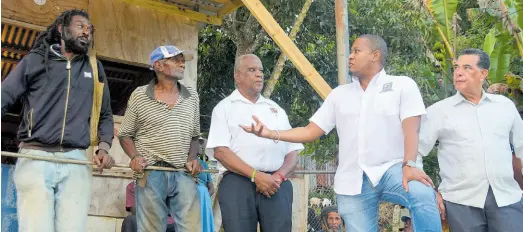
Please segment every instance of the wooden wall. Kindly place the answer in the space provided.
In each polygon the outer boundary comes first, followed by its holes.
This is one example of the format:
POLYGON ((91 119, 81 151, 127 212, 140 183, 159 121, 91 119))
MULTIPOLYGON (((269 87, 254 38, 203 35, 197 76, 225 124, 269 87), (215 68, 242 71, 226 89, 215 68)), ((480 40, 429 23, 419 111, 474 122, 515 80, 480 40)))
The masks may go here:
MULTIPOLYGON (((198 43, 198 30, 197 23, 185 17, 156 11, 151 9, 130 5, 118 0, 89 0, 89 13, 93 24, 96 28, 95 37, 95 44, 98 57, 125 63, 149 67, 149 55, 157 46, 170 44, 176 46, 180 49, 193 51, 196 55, 198 43)), ((186 63, 186 72, 184 84, 194 87, 196 87, 196 77, 197 59, 186 63)))
MULTIPOLYGON (((113 168, 110 170, 105 170, 104 175, 112 175, 109 177, 104 177, 95 175, 93 178, 91 205, 89 211, 89 215, 120 218, 127 216, 128 214, 125 210, 125 196, 126 186, 133 180, 128 178, 128 177, 132 176, 130 169, 121 169, 113 168)), ((129 157, 125 154, 119 143, 118 139, 116 137, 116 131, 121 122, 122 117, 115 116, 115 138, 111 149, 109 153, 114 158, 116 163, 128 164, 130 161, 129 157)))
POLYGON ((80 9, 87 10, 89 2, 89 0, 46 0, 45 5, 39 5, 35 3, 35 0, 2 0, 1 5, 2 17, 36 25, 46 27, 52 23, 58 15, 60 15, 63 10, 80 9))
POLYGON ((161 12, 150 9, 127 4, 120 0, 45 0, 45 4, 41 5, 36 4, 34 0, 1 0, 2 18, 14 20, 31 25, 48 27, 63 10, 80 9, 87 10, 96 29, 95 34, 95 47, 98 58, 123 63, 145 67, 149 67, 149 55, 157 46, 171 44, 181 49, 194 51, 196 59, 186 63, 186 70, 184 84, 196 88, 197 75, 198 23, 183 16, 161 12))

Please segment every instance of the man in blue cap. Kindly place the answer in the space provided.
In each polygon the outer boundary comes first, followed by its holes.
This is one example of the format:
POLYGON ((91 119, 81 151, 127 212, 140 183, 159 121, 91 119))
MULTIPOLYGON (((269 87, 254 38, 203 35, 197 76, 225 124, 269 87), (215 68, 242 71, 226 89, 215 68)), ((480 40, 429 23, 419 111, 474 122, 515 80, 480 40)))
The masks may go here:
POLYGON ((202 170, 196 157, 199 145, 198 139, 200 135, 199 112, 199 98, 195 90, 180 83, 184 76, 185 62, 191 60, 194 56, 189 52, 180 50, 174 46, 167 45, 158 47, 150 55, 151 68, 155 74, 155 78, 147 85, 139 87, 131 94, 123 121, 119 129, 118 134, 122 148, 131 159, 130 165, 135 174, 137 180, 135 192, 136 204, 136 215, 138 232, 147 231, 165 231, 167 216, 169 212, 175 219, 175 231, 180 232, 201 232, 200 217, 200 205, 197 189, 196 175, 202 170), (186 168, 189 173, 183 172, 143 171, 148 165, 161 166, 175 168, 186 168))

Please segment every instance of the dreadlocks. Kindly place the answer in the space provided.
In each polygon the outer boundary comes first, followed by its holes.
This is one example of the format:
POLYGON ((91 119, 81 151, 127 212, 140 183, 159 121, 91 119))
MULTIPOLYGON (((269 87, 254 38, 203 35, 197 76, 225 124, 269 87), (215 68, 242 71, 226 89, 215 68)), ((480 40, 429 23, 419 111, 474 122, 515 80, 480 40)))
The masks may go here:
POLYGON ((346 231, 346 226, 344 221, 343 218, 340 217, 341 221, 341 224, 337 230, 333 229, 330 229, 328 223, 328 215, 330 212, 334 212, 338 213, 337 208, 337 206, 330 206, 323 209, 321 214, 320 216, 321 224, 321 228, 323 232, 339 232, 346 231))
MULTIPOLYGON (((64 11, 61 15, 58 16, 52 24, 48 26, 46 31, 40 33, 37 38, 31 50, 40 48, 40 46, 44 46, 45 53, 44 58, 44 63, 46 75, 50 77, 49 74, 48 64, 49 46, 55 44, 61 44, 62 36, 58 29, 58 25, 62 25, 62 33, 65 33, 65 28, 70 25, 73 17, 78 15, 89 19, 88 13, 82 10, 73 9, 73 10, 64 11)), ((91 43, 91 47, 94 47, 94 38, 91 43)), ((94 34, 94 25, 91 33, 94 34)))
MULTIPOLYGON (((43 44, 46 48, 50 45, 55 44, 61 44, 61 35, 58 29, 59 24, 64 28, 69 26, 73 17, 77 15, 82 16, 89 19, 88 13, 82 10, 73 9, 73 10, 64 11, 61 15, 58 16, 52 24, 48 26, 46 31, 40 33, 35 42, 32 48, 33 49, 40 47, 43 44)), ((94 39, 91 45, 94 46, 94 39)), ((94 33, 94 29, 93 31, 92 33, 94 33)))

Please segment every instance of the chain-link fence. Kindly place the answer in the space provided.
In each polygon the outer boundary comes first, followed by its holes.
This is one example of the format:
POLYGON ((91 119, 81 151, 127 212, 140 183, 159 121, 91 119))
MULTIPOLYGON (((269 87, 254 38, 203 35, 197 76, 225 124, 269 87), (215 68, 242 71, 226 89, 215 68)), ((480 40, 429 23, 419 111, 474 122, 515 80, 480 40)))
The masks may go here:
MULTIPOLYGON (((334 174, 304 174, 303 176, 309 181, 307 215, 307 232, 328 231, 346 231, 345 223, 337 212, 337 206, 336 195, 333 188, 334 174)), ((379 231, 398 231, 403 226, 400 220, 399 220, 402 212, 401 207, 384 202, 379 205, 379 217, 378 221, 379 231)))
MULTIPOLYGON (((331 170, 299 170, 295 171, 293 176, 289 178, 293 185, 293 206, 292 204, 293 232, 336 232, 347 231, 344 222, 337 212, 337 201, 334 189, 334 180, 335 172, 333 166, 326 166, 331 170)), ((402 208, 398 205, 382 202, 379 207, 379 215, 378 224, 380 232, 391 231, 399 231, 404 227, 400 217, 408 215, 408 210, 402 208)), ((218 212, 214 211, 215 215, 218 212)))

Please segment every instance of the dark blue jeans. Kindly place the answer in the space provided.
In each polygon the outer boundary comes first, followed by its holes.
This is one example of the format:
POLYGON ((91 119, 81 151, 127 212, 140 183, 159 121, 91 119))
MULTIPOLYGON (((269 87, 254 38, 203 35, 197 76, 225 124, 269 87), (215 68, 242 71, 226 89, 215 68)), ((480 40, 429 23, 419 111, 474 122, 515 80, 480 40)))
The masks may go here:
POLYGON ((174 172, 152 171, 145 175, 147 179, 144 188, 137 184, 135 193, 136 203, 136 213, 138 232, 161 232, 166 231, 167 221, 167 215, 170 213, 175 222, 175 230, 178 232, 201 232, 200 202, 198 197, 197 184, 190 175, 184 172, 174 172))

